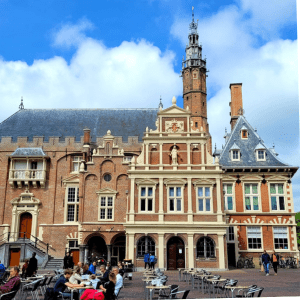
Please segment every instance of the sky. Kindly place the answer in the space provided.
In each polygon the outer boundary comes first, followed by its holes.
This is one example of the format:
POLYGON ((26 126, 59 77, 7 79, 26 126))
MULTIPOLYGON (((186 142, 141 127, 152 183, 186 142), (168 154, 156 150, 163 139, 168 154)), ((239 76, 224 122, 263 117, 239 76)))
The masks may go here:
MULTIPOLYGON (((143 0, 137 1, 115 0, 90 1, 59 0, 37 1, 31 0, 0 0, 0 123, 17 111, 22 96, 25 108, 139 108, 158 107, 160 96, 165 108, 171 105, 171 98, 176 95, 178 106, 182 106, 182 81, 180 77, 181 63, 187 41, 193 5, 200 38, 209 71, 207 80, 208 98, 208 120, 213 142, 220 149, 224 143, 225 126, 230 132, 229 118, 230 83, 243 83, 243 102, 246 118, 262 138, 268 148, 274 146, 281 160, 293 166, 300 166, 299 143, 299 113, 296 0, 209 0, 143 0)), ((293 179, 295 210, 300 212, 300 170, 293 179)))

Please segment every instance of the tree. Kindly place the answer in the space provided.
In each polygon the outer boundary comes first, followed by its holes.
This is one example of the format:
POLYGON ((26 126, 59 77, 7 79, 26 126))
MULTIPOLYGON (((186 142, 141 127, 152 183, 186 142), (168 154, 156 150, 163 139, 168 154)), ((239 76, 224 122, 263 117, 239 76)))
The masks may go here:
POLYGON ((297 236, 298 248, 300 245, 300 212, 298 212, 297 214, 296 212, 295 219, 295 220, 297 224, 296 230, 297 232, 297 236))

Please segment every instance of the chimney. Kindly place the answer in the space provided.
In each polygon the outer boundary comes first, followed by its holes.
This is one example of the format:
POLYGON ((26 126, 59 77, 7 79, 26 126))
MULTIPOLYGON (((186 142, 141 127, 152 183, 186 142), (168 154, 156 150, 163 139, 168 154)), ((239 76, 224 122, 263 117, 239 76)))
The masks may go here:
POLYGON ((84 145, 89 145, 90 143, 90 129, 86 128, 82 130, 84 131, 84 145))
POLYGON ((231 108, 230 117, 231 115, 230 125, 231 123, 231 131, 232 131, 234 127, 239 116, 243 114, 243 110, 242 93, 242 83, 233 83, 229 86, 231 93, 231 101, 229 104, 231 108))

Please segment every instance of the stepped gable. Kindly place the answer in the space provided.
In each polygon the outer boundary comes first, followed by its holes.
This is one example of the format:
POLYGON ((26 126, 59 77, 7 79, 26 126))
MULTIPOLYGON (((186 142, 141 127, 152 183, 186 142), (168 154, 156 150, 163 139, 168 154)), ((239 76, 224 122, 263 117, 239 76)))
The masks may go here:
POLYGON ((20 110, 5 120, 0 125, 0 137, 12 137, 12 141, 16 142, 18 137, 27 137, 30 142, 34 136, 44 137, 46 143, 50 137, 59 137, 62 141, 67 137, 75 137, 75 141, 80 141, 81 136, 83 136, 83 129, 88 127, 91 131, 92 142, 96 142, 96 137, 103 137, 107 132, 107 130, 111 130, 113 136, 122 136, 124 141, 128 141, 128 136, 138 136, 138 140, 141 141, 146 127, 156 129, 155 123, 157 116, 158 109, 149 108, 145 109, 24 109, 20 110))
POLYGON ((242 114, 238 119, 237 122, 230 135, 227 137, 225 146, 221 153, 219 161, 220 165, 225 168, 240 167, 280 167, 289 166, 279 160, 276 156, 276 152, 269 149, 265 146, 262 140, 245 118, 242 114), (266 161, 257 161, 256 158, 256 152, 255 152, 258 148, 266 151, 266 161), (240 161, 232 161, 230 151, 234 149, 239 150, 241 155, 240 157, 240 161), (241 139, 241 130, 245 130, 245 128, 248 132, 248 139, 241 139))

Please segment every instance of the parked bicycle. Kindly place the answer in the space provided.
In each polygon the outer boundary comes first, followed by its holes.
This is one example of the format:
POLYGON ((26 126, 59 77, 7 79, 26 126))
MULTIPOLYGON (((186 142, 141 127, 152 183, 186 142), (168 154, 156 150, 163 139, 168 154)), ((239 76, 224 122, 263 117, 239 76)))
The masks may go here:
POLYGON ((240 256, 237 263, 237 268, 255 268, 255 266, 253 262, 253 257, 251 256, 244 256, 244 257, 240 255, 240 256))

